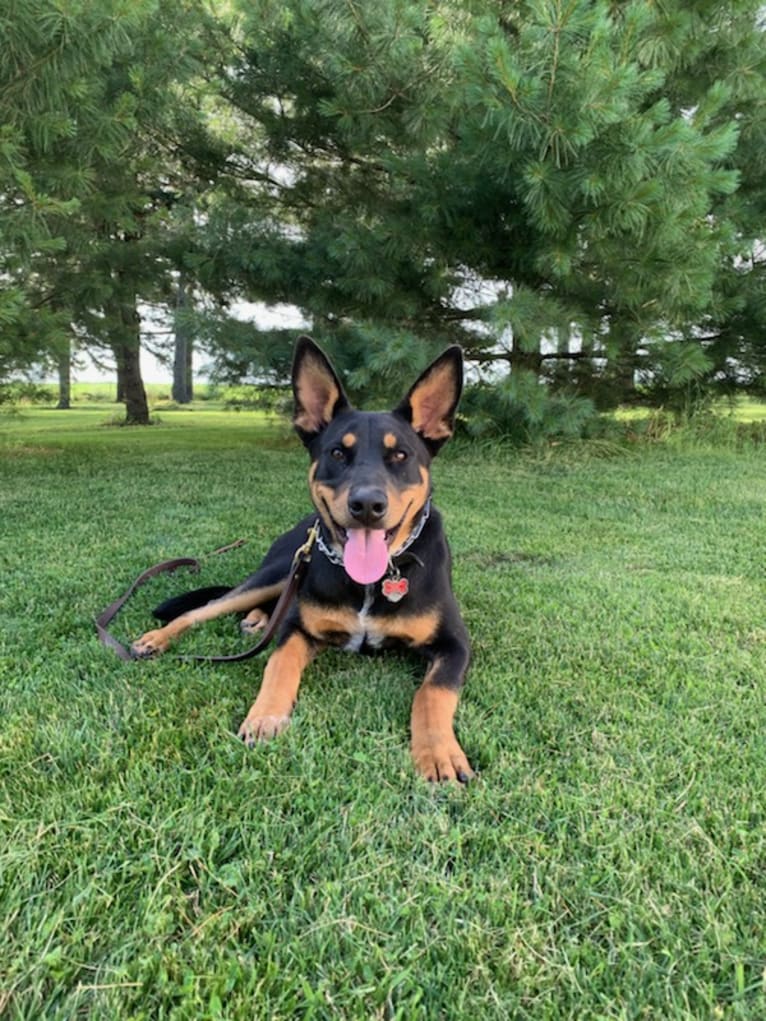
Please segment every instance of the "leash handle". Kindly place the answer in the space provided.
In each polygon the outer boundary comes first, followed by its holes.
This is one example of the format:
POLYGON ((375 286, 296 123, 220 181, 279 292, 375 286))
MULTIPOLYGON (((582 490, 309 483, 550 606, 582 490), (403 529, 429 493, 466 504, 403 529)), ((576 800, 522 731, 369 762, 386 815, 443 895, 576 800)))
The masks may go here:
POLYGON ((138 588, 159 574, 172 572, 182 567, 189 567, 192 571, 199 572, 200 565, 198 560, 194 558, 176 558, 159 563, 149 568, 136 578, 124 594, 112 603, 95 618, 95 625, 98 636, 102 643, 113 650, 123 661, 131 661, 133 657, 130 651, 124 646, 108 631, 107 627, 138 588))
MULTIPOLYGON (((200 561, 195 558, 182 557, 161 562, 149 568, 136 578, 124 594, 102 611, 95 619, 95 626, 99 639, 106 647, 110 648, 124 661, 130 661, 134 658, 130 650, 126 648, 108 631, 107 627, 138 588, 157 575, 164 573, 170 573, 182 567, 188 567, 195 572, 200 571, 200 561)), ((242 546, 247 540, 241 538, 227 545, 211 551, 207 556, 218 555, 242 546)))
MULTIPOLYGON (((252 658, 267 646, 282 623, 310 562, 314 544, 319 536, 320 527, 318 517, 307 533, 306 541, 295 551, 286 583, 262 636, 256 645, 240 653, 220 656, 190 655, 177 657, 183 661, 216 663, 239 662, 252 658)), ((132 653, 108 631, 108 626, 137 589, 157 575, 172 572, 181 567, 188 567, 195 572, 200 570, 200 562, 194 558, 177 558, 153 565, 136 578, 124 594, 112 603, 95 618, 96 631, 101 642, 116 653, 120 659, 127 662, 135 659, 132 653)), ((213 551, 210 555, 223 553, 242 545, 246 540, 240 539, 233 543, 213 551)))

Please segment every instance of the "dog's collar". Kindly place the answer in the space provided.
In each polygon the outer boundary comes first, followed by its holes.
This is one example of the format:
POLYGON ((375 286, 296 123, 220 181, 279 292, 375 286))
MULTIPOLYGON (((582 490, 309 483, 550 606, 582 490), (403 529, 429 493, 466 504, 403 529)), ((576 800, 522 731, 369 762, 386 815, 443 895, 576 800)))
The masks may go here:
MULTIPOLYGON (((430 516, 431 508, 431 501, 430 496, 420 513, 420 519, 401 547, 389 556, 389 562, 392 568, 395 561, 399 559, 413 544, 420 536, 430 516)), ((316 540, 317 547, 332 564, 343 566, 343 557, 342 552, 328 545, 325 541, 320 530, 316 540)), ((424 565, 417 558, 419 564, 424 565)))
POLYGON ((317 547, 331 563, 338 565, 342 565, 343 562, 341 553, 332 547, 328 546, 320 532, 316 542, 317 547))

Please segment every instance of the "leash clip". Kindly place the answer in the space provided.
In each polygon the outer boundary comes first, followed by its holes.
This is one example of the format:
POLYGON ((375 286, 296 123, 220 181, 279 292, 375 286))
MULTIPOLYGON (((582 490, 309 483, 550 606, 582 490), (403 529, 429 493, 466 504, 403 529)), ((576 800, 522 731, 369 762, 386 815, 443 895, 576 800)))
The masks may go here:
POLYGON ((295 569, 300 562, 307 563, 310 561, 313 547, 319 536, 320 523, 318 517, 309 530, 304 544, 297 549, 294 554, 291 569, 295 569))

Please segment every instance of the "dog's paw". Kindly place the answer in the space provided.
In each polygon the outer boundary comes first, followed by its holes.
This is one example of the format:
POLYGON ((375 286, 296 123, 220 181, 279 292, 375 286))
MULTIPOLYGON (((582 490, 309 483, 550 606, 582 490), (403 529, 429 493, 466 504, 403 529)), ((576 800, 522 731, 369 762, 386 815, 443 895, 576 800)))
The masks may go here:
POLYGON ((240 624, 240 628, 243 633, 247 635, 251 635, 263 630, 267 627, 269 620, 269 616, 263 610, 256 608, 248 613, 242 620, 240 624))
POLYGON ((131 652, 134 658, 149 658, 160 655, 168 649, 170 643, 165 634, 163 629, 157 629, 146 633, 132 643, 131 652))
POLYGON ((429 740, 413 743, 412 752, 416 772, 429 782, 442 782, 457 781, 464 784, 476 776, 454 735, 444 737, 434 736, 429 740))
POLYGON ((290 715, 248 714, 238 730, 237 737, 249 747, 253 747, 257 743, 265 742, 275 737, 287 728, 290 722, 290 715))

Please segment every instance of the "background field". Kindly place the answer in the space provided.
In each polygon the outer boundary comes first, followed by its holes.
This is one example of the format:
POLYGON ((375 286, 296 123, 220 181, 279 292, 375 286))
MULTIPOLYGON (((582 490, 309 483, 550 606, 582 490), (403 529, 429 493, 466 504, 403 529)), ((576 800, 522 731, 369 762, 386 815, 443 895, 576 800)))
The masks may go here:
MULTIPOLYGON (((474 642, 474 663, 458 717, 459 737, 482 776, 467 789, 429 786, 413 777, 408 751, 407 714, 422 668, 406 658, 364 659, 329 652, 311 666, 291 729, 270 746, 247 752, 232 736, 256 689, 263 661, 218 668, 166 660, 125 665, 97 644, 91 618, 146 566, 165 557, 203 553, 243 535, 247 547, 207 561, 200 581, 176 574, 141 591, 114 627, 125 640, 146 628, 155 602, 190 585, 236 581, 248 571, 271 539, 304 512, 306 460, 282 422, 249 412, 168 412, 148 431, 102 426, 110 409, 90 405, 72 412, 33 410, 0 419, 0 713, 0 912, 0 1014, 12 1018, 610 1018, 760 1018, 766 1016, 765 810, 766 542, 764 452, 688 445, 636 443, 629 451, 596 446, 525 455, 466 445, 447 448, 435 465, 436 486, 456 561, 455 584, 474 642)), ((242 645, 233 621, 221 621, 189 637, 186 650, 233 651, 242 645)))

